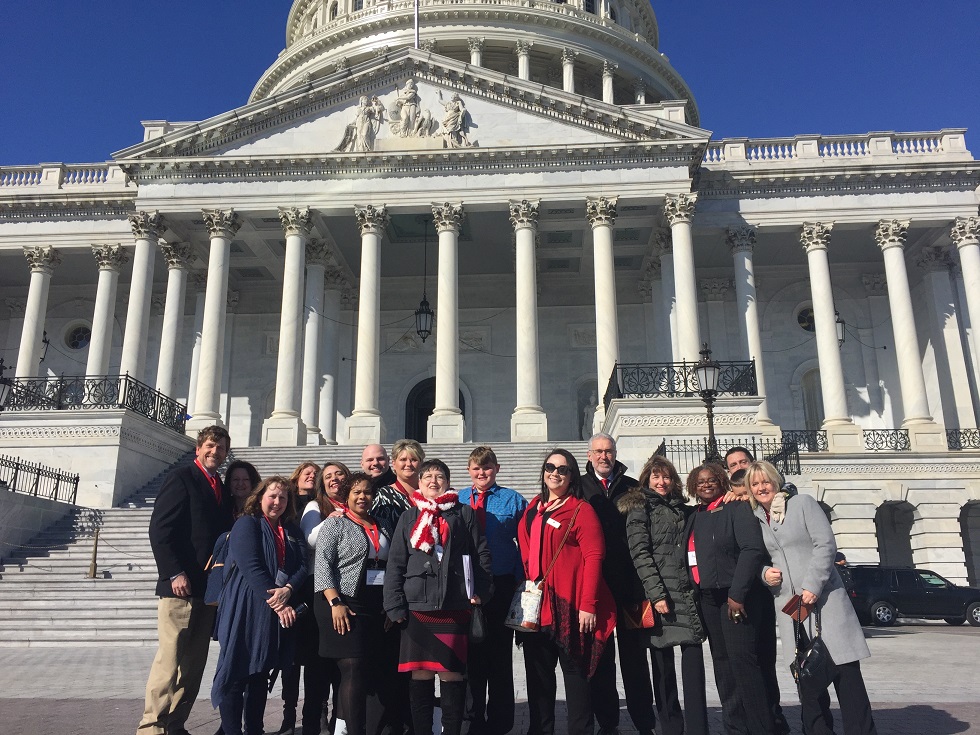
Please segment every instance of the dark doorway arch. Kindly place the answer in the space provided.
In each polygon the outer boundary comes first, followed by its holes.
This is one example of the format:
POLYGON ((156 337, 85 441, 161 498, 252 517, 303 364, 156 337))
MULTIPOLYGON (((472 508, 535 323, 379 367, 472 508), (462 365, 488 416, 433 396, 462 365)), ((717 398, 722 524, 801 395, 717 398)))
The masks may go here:
POLYGON ((914 520, 914 507, 906 501, 889 501, 879 506, 875 515, 875 521, 880 565, 907 567, 914 567, 911 543, 911 531, 914 520))
MULTIPOLYGON (((435 378, 431 377, 422 380, 413 387, 406 400, 405 437, 425 444, 427 438, 427 421, 435 406, 435 378)), ((460 390, 459 397, 459 406, 465 419, 466 412, 465 400, 460 390)))
POLYGON ((968 584, 975 587, 980 583, 980 501, 972 501, 963 506, 960 516, 960 524, 963 541, 964 553, 967 570, 968 584))

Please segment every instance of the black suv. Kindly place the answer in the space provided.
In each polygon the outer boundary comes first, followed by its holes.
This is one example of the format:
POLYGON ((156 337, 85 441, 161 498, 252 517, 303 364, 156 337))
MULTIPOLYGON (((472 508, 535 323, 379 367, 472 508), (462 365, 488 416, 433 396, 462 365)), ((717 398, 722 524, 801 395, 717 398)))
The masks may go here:
POLYGON ((857 565, 838 568, 854 608, 861 623, 885 626, 893 625, 898 616, 927 619, 942 619, 951 625, 959 625, 966 621, 975 626, 980 626, 980 589, 958 586, 931 571, 920 569, 857 565))

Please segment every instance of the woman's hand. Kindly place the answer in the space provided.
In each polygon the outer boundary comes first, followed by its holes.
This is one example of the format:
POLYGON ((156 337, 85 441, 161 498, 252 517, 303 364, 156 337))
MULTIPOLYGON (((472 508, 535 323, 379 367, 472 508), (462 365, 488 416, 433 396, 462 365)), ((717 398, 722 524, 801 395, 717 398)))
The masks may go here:
POLYGON ((777 568, 771 567, 765 571, 764 579, 767 585, 773 587, 780 585, 782 581, 782 572, 777 568))
POLYGON ((287 586, 266 590, 271 596, 267 599, 267 603, 275 612, 279 613, 283 607, 285 607, 287 602, 290 598, 292 593, 292 588, 287 586))
POLYGON ((295 623, 296 619, 295 609, 287 605, 276 611, 283 628, 290 628, 295 623))
POLYGON ((340 635, 344 635, 351 630, 351 618, 357 615, 353 612, 345 605, 342 604, 331 607, 332 620, 335 631, 340 635))
POLYGON ((653 607, 656 612, 664 615, 670 613, 670 604, 665 598, 654 603, 653 607))
POLYGON ((816 594, 804 589, 801 594, 801 600, 803 604, 808 606, 812 606, 816 604, 818 599, 816 594))
POLYGON ((590 613, 583 611, 579 611, 579 622, 580 632, 584 634, 593 633, 596 628, 596 616, 594 613, 590 613))
POLYGON ((478 595, 474 595, 469 601, 470 601, 471 605, 477 606, 482 604, 481 599, 478 595))

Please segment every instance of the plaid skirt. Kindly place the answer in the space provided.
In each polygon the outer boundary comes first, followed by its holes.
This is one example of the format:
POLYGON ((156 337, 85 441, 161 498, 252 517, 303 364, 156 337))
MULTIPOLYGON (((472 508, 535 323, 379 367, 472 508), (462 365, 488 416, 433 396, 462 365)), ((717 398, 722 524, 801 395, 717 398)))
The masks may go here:
POLYGON ((422 670, 441 672, 465 673, 467 660, 469 625, 471 614, 469 610, 450 611, 409 611, 406 630, 402 632, 400 643, 399 672, 422 670))

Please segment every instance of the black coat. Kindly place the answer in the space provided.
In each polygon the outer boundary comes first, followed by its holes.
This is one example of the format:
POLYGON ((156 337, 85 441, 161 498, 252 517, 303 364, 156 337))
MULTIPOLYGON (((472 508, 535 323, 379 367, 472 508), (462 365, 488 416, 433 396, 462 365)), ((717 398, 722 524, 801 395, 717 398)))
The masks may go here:
POLYGON ((626 475, 626 466, 617 461, 615 465, 612 480, 607 494, 595 472, 591 462, 587 463, 585 473, 582 477, 584 496, 596 513, 602 526, 606 548, 603 564, 603 576, 618 606, 636 603, 643 600, 642 588, 635 570, 626 538, 626 523, 624 517, 615 506, 618 499, 638 484, 635 479, 626 475))
POLYGON ((649 635, 648 645, 658 648, 702 643, 705 638, 704 629, 697 610, 694 591, 687 564, 687 519, 694 509, 678 497, 664 498, 653 492, 637 487, 619 498, 616 505, 626 519, 626 532, 633 563, 637 571, 645 598, 654 603, 665 599, 671 607, 667 615, 656 613, 657 624, 654 628, 642 630, 649 635))
POLYGON ((155 593, 161 597, 174 597, 170 579, 183 572, 188 576, 192 597, 203 598, 206 585, 205 565, 210 557, 218 536, 230 529, 233 521, 233 499, 229 490, 223 489, 220 507, 205 474, 194 464, 171 470, 166 478, 155 501, 149 527, 149 537, 159 576, 155 593))
POLYGON ((694 534, 696 556, 701 589, 728 589, 728 596, 736 602, 744 603, 753 584, 761 586, 762 567, 769 561, 759 524, 748 502, 736 501, 722 505, 711 511, 698 509, 690 515, 687 525, 690 533, 694 534))

